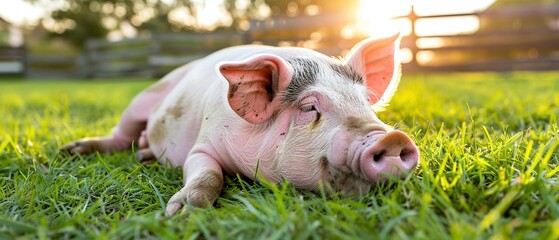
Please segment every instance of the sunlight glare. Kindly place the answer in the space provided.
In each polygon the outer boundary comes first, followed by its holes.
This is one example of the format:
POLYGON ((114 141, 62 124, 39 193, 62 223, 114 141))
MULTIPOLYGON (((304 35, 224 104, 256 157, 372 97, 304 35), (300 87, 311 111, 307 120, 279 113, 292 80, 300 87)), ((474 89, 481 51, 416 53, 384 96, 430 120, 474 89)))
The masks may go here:
MULTIPOLYGON (((442 1, 436 0, 395 0, 391 1, 369 0, 361 0, 358 13, 359 24, 358 25, 358 30, 370 36, 382 36, 399 30, 404 35, 408 35, 411 30, 411 23, 405 18, 394 19, 394 18, 408 15, 413 5, 417 15, 424 16, 441 14, 466 13, 480 11, 485 9, 495 2, 495 0, 471 0, 467 1, 455 0, 442 1)), ((473 16, 466 16, 464 17, 436 18, 430 19, 421 19, 417 21, 415 26, 416 32, 420 35, 449 35, 461 33, 471 33, 476 31, 479 27, 479 20, 473 16)))
POLYGON ((29 2, 8 0, 0 0, 0 17, 3 18, 16 25, 32 24, 36 24, 40 19, 40 18, 46 14, 46 10, 39 7, 29 2))
MULTIPOLYGON (((444 1, 436 0, 395 0, 391 1, 369 0, 361 0, 358 12, 358 22, 355 30, 369 36, 377 38, 389 35, 399 31, 404 36, 411 35, 412 23, 406 16, 411 12, 411 7, 413 3, 415 13, 420 16, 438 15, 464 13, 471 13, 484 10, 493 4, 496 0, 470 0, 466 1, 458 0, 448 0, 444 1)), ((460 17, 450 17, 428 18, 418 19, 414 25, 416 35, 421 36, 453 35, 458 34, 469 34, 474 33, 479 29, 480 23, 478 18, 474 16, 462 16, 460 17)), ((419 47, 435 48, 445 43, 441 38, 433 38, 423 39, 421 37, 417 43, 419 47)), ((429 51, 420 51, 416 56, 418 62, 423 63, 431 61, 434 55, 429 51)), ((413 59, 412 53, 410 49, 402 47, 399 54, 403 63, 408 62, 413 59)))
POLYGON ((384 36, 398 31, 403 32, 405 29, 405 20, 393 20, 394 17, 408 14, 411 8, 411 0, 378 1, 376 0, 361 0, 358 15, 358 30, 370 36, 384 36))
POLYGON ((478 18, 474 16, 463 16, 459 17, 430 18, 422 19, 418 19, 416 23, 416 34, 420 36, 439 35, 449 35, 464 34, 468 34, 476 32, 479 28, 480 23, 478 18))

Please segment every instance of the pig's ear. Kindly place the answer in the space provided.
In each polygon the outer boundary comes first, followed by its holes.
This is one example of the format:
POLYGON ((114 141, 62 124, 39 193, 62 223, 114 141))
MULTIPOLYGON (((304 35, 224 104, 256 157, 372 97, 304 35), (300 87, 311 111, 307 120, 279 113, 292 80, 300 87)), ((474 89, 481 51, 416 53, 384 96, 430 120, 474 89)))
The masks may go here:
POLYGON ((392 97, 396 90, 400 80, 400 62, 397 58, 397 51, 399 47, 400 34, 398 33, 390 37, 375 39, 367 39, 359 43, 353 47, 346 57, 346 63, 360 74, 364 79, 369 92, 370 103, 375 111, 383 110, 392 97))
POLYGON ((219 72, 225 77, 229 84, 228 95, 228 101, 232 109, 241 117, 247 121, 254 124, 262 123, 268 120, 280 106, 281 94, 287 87, 292 78, 293 70, 282 58, 274 55, 260 55, 243 61, 237 62, 227 62, 221 63, 218 67, 219 72))

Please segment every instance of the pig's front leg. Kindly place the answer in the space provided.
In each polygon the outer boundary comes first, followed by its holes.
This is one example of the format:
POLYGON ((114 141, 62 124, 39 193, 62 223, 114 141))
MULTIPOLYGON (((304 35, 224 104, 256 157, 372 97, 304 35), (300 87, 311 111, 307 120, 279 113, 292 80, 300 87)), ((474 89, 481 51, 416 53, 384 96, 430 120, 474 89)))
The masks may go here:
POLYGON ((223 175, 221 167, 218 162, 210 155, 203 153, 192 153, 186 160, 183 166, 183 173, 185 182, 185 186, 178 192, 173 195, 169 201, 166 208, 166 215, 173 215, 182 208, 185 210, 188 206, 197 207, 207 207, 212 205, 220 194, 223 186, 223 175))

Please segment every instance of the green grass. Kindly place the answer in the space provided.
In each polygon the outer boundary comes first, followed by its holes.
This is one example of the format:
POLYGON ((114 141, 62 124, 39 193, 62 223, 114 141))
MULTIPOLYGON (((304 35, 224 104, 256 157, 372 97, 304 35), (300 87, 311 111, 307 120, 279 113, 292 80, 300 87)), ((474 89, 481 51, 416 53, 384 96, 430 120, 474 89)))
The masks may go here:
POLYGON ((80 238, 122 239, 139 238, 166 238, 313 239, 332 238, 471 239, 475 238, 514 239, 559 239, 559 125, 559 72, 544 73, 404 75, 400 88, 389 108, 378 114, 380 118, 411 135, 421 151, 421 163, 416 175, 375 186, 369 194, 349 198, 299 191, 287 183, 273 185, 231 177, 227 177, 225 191, 213 207, 208 209, 194 209, 187 215, 180 215, 169 218, 164 216, 165 203, 181 186, 182 178, 180 169, 168 169, 157 165, 143 166, 136 161, 132 152, 104 155, 95 154, 77 157, 60 156, 56 149, 67 142, 86 136, 109 134, 123 110, 134 95, 151 82, 147 81, 53 81, 0 81, 0 239, 15 237, 49 239, 80 238))

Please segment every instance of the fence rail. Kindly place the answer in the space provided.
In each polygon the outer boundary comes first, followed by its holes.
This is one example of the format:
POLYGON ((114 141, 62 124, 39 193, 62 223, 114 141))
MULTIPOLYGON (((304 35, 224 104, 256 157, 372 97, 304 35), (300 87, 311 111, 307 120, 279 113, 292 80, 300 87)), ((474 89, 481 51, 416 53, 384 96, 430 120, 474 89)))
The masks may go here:
POLYGON ((559 70, 559 5, 534 5, 530 6, 521 6, 497 8, 491 8, 485 11, 466 14, 451 14, 431 16, 417 16, 413 10, 407 17, 412 23, 411 33, 408 37, 404 38, 402 44, 410 49, 413 57, 412 61, 403 67, 409 71, 501 71, 524 70, 559 70), (439 35, 417 36, 415 26, 418 20, 428 19, 460 17, 475 16, 480 22, 480 29, 473 34, 439 35), (424 39, 436 39, 443 44, 435 46, 421 46, 424 39), (431 61, 420 61, 419 57, 423 54, 428 54, 433 56, 431 61))
POLYGON ((25 47, 14 47, 16 48, 8 47, 0 47, 0 75, 25 75, 27 64, 26 57, 27 53, 25 47))
MULTIPOLYGON (((96 40, 88 40, 84 56, 39 56, 29 55, 24 48, 0 48, 0 74, 20 74, 33 77, 68 77, 85 76, 89 78, 124 76, 148 76, 159 77, 177 67, 225 47, 243 44, 289 45, 311 48, 329 55, 341 55, 363 37, 344 39, 339 36, 345 25, 357 21, 353 16, 324 14, 317 16, 275 17, 258 21, 251 21, 251 28, 244 32, 181 33, 155 34, 151 37, 140 37, 118 41, 96 40)), ((559 70, 559 4, 498 8, 472 13, 419 16, 412 10, 409 15, 400 17, 409 19, 411 23, 411 34, 403 38, 402 47, 410 50, 412 59, 402 67, 407 71, 500 71, 523 70, 559 70), (474 16, 479 19, 481 28, 473 34, 437 35, 420 36, 416 32, 416 23, 425 19, 439 19, 466 16, 474 16), (430 40, 436 40, 441 44, 435 45, 424 44, 430 40), (523 26, 510 26, 510 22, 516 22, 523 26), (421 59, 425 55, 431 56, 430 60, 421 59)))
POLYGON ((63 56, 41 55, 27 55, 27 70, 24 75, 31 78, 77 78, 85 76, 83 71, 86 69, 83 59, 83 56, 63 56))

